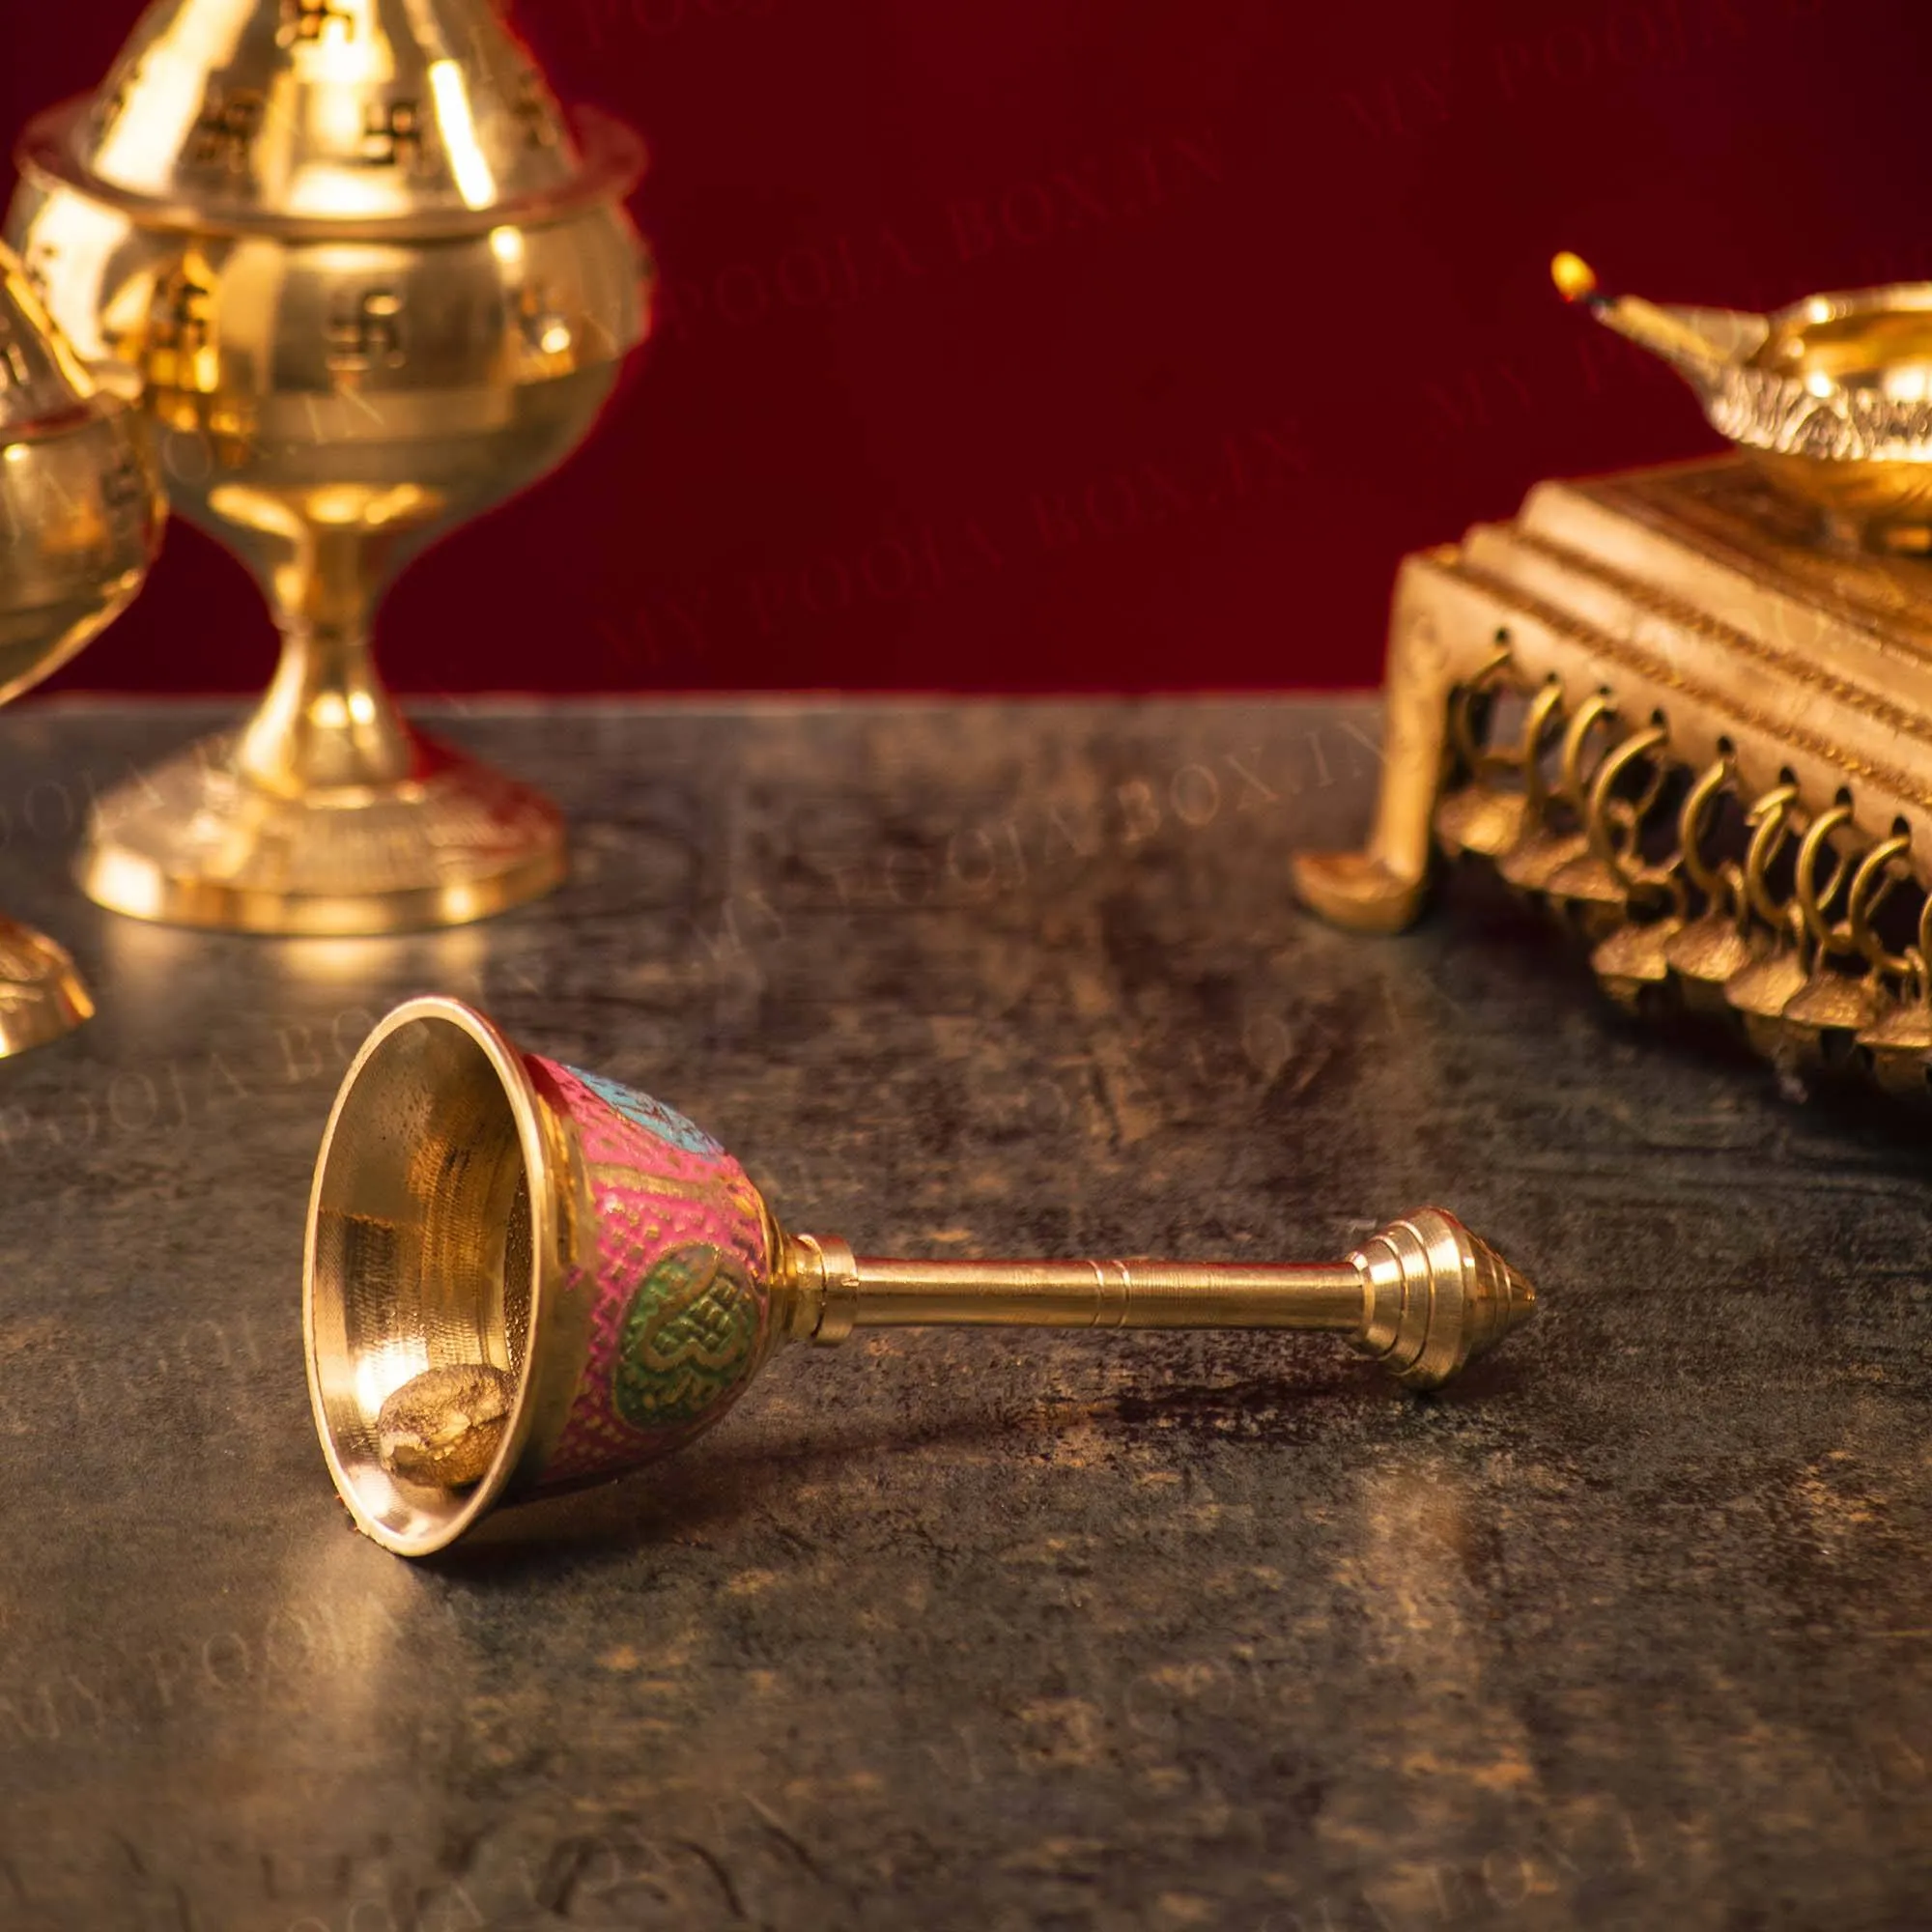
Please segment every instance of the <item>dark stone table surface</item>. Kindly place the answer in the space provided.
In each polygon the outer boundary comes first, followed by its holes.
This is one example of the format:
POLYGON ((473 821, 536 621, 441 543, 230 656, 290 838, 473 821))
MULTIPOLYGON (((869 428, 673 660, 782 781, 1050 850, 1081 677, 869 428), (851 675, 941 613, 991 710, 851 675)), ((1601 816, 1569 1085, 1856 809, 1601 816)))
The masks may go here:
POLYGON ((1932 1922, 1932 1439, 1926 1134, 1856 1108, 1797 1107, 1760 1072, 1618 1022, 1571 956, 1471 885, 1409 937, 1362 941, 1323 929, 1290 903, 1288 852, 1360 829, 1378 769, 1366 703, 463 708, 440 727, 551 788, 579 827, 575 877, 549 902, 474 929, 383 942, 269 942, 146 927, 83 904, 65 872, 85 800, 209 722, 207 709, 28 705, 0 718, 0 900, 71 943, 102 1009, 73 1038, 0 1066, 0 1927, 114 1932, 434 1932, 475 1927, 1249 1928, 1254 1932, 1923 1926, 1932 1922), (529 1046, 642 1085, 716 1130, 793 1225, 845 1234, 866 1249, 1321 1259, 1426 1200, 1456 1209, 1540 1283, 1539 1319, 1441 1397, 1413 1398, 1323 1338, 906 1333, 781 1355, 731 1418, 681 1458, 615 1488, 497 1517, 474 1545, 414 1567, 355 1535, 332 1493, 310 1428, 297 1318, 310 1164, 341 1067, 377 1012, 421 989, 469 996, 529 1046))

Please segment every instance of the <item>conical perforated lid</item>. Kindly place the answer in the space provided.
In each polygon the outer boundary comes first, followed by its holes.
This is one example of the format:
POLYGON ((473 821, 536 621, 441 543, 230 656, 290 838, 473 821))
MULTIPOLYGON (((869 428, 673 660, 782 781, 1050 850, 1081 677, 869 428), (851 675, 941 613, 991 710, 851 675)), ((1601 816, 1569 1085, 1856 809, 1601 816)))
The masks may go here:
MULTIPOLYGON (((378 230, 425 234, 468 230, 609 190, 613 156, 579 147, 532 59, 489 0, 156 0, 142 17, 99 93, 83 107, 73 102, 34 124, 23 150, 27 164, 150 219, 217 230, 378 230)), ((635 146, 611 180, 637 170, 635 146)))
POLYGON ((14 254, 0 245, 0 445, 71 425, 96 408, 94 384, 41 303, 14 254))

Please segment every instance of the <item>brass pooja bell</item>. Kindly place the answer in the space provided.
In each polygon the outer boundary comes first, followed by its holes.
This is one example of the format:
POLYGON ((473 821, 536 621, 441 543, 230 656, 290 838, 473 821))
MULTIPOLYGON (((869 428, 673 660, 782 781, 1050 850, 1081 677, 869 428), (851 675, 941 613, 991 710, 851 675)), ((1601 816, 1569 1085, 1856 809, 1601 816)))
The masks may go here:
POLYGON ((1932 1066, 1932 893, 1921 897, 1915 935, 1898 952, 1890 950, 1871 923, 1870 910, 1899 876, 1909 853, 1908 841, 1895 838, 1874 846, 1866 855, 1850 886, 1848 920, 1883 991, 1872 1016, 1855 1037, 1855 1055, 1886 1091, 1899 1096, 1923 1099, 1927 1094, 1927 1068, 1932 1066))
POLYGON ((1498 875, 1521 897, 1539 901, 1549 883, 1564 867, 1588 853, 1588 835, 1584 827, 1587 783, 1586 767, 1595 733, 1612 714, 1612 706, 1602 696, 1593 696, 1564 721, 1561 709, 1562 688, 1555 684, 1545 688, 1545 708, 1563 723, 1556 783, 1547 790, 1541 767, 1533 761, 1522 767, 1529 810, 1524 813, 1516 838, 1497 860, 1498 875))
POLYGON ((329 1470, 357 1525, 391 1551, 422 1557, 454 1543, 497 1503, 618 1474, 670 1453, 720 1418, 781 1342, 839 1343, 860 1327, 950 1324, 1120 1328, 1251 1327, 1339 1332, 1412 1388, 1436 1387, 1530 1316, 1532 1288, 1444 1211, 1428 1208, 1392 1225, 1335 1264, 1186 1264, 1137 1260, 918 1262, 857 1259, 843 1240, 783 1232, 732 1156, 681 1115, 614 1082, 521 1052, 483 1016, 454 1000, 423 997, 401 1005, 378 1025, 348 1072, 327 1126, 310 1201, 302 1316, 312 1406, 329 1470))
POLYGON ((1558 869, 1544 889, 1564 926, 1588 941, 1608 943, 1629 931, 1633 909, 1639 900, 1648 903, 1658 893, 1674 893, 1675 860, 1659 869, 1645 865, 1641 849, 1644 825, 1663 792, 1666 773, 1655 756, 1667 735, 1656 726, 1625 736, 1602 760, 1591 781, 1583 811, 1586 850, 1558 869), (1626 796, 1622 788, 1630 774, 1648 766, 1649 779, 1636 797, 1626 796))
POLYGON ((1387 758, 1370 840, 1362 851, 1296 855, 1296 890, 1316 912, 1367 932, 1400 930, 1422 910, 1435 852, 1492 860, 1501 878, 1585 937, 1603 989, 1626 1007, 1720 1016, 1790 1075, 1863 1070, 1889 1093, 1925 1099, 1932 1074, 1932 284, 1810 298, 1769 317, 1603 297, 1584 264, 1562 256, 1551 266, 1560 289, 1686 376, 1737 454, 1586 481, 1539 483, 1515 518, 1404 560, 1393 599, 1386 685, 1387 758), (1497 728, 1499 690, 1534 704, 1534 727, 1497 728))
POLYGON ((141 384, 162 475, 179 512, 224 543, 256 577, 282 635, 282 660, 265 699, 239 732, 195 748, 99 803, 79 866, 82 886, 102 904, 138 917, 264 932, 359 933, 469 922, 548 890, 564 873, 564 831, 555 810, 534 793, 412 731, 382 686, 371 657, 371 623, 385 587, 425 547, 559 465, 587 434, 627 354, 647 332, 645 261, 622 203, 643 167, 640 144, 615 123, 584 112, 568 125, 491 0, 158 0, 143 14, 99 94, 43 113, 25 132, 10 232, 52 309, 85 355, 129 366, 141 384))
POLYGON ((1543 807, 1541 769, 1550 719, 1560 712, 1561 687, 1547 687, 1527 703, 1520 743, 1500 753, 1475 740, 1472 713, 1475 702, 1492 700, 1509 661, 1504 653, 1455 697, 1451 722, 1458 751, 1471 781, 1442 800, 1435 814, 1435 838, 1446 856, 1473 856, 1494 863, 1518 844, 1538 819, 1543 807), (1497 781, 1511 777, 1521 781, 1515 786, 1497 781))
POLYGON ((1699 774, 1685 798, 1679 819, 1679 842, 1686 878, 1701 898, 1705 911, 1679 925, 1664 942, 1663 954, 1675 997, 1688 1011, 1708 1016, 1725 1015, 1724 986, 1737 975, 1757 962, 1766 949, 1765 935, 1752 923, 1744 869, 1734 859, 1714 864, 1703 855, 1710 820, 1720 800, 1736 786, 1732 759, 1720 755, 1699 774))
MULTIPOLYGON (((1843 852, 1833 856, 1829 877, 1821 884, 1819 874, 1833 836, 1851 821, 1850 806, 1840 803, 1814 818, 1798 852, 1794 878, 1799 923, 1812 968, 1804 982, 1780 1010, 1777 1022, 1783 1033, 1782 1054, 1803 1066, 1844 1065, 1849 1062, 1857 1035, 1875 1020, 1885 1001, 1858 932, 1849 921, 1834 923, 1831 910, 1851 882, 1856 867, 1843 852), (1862 971, 1834 971, 1833 957, 1860 958, 1862 971)), ((1909 849, 1909 840, 1894 838, 1871 851, 1893 857, 1909 849)), ((1867 919, 1878 910, 1875 899, 1864 908, 1867 919)), ((1858 862, 1864 868, 1872 853, 1858 862)))
POLYGON ((1750 1044, 1768 1059, 1789 1070, 1791 1058, 1779 1016, 1807 981, 1803 913, 1795 899, 1783 900, 1773 895, 1771 873, 1800 813, 1797 787, 1782 783, 1753 802, 1746 815, 1750 837, 1744 865, 1745 897, 1772 941, 1722 982, 1719 996, 1750 1044))
MULTIPOLYGON (((12 253, 0 248, 0 704, 21 693, 66 662, 132 601, 160 544, 166 511, 144 450, 139 422, 117 397, 97 387, 52 324, 12 253)), ((51 940, 0 916, 0 1057, 59 1037, 91 1016, 92 1003, 66 952, 51 940)))

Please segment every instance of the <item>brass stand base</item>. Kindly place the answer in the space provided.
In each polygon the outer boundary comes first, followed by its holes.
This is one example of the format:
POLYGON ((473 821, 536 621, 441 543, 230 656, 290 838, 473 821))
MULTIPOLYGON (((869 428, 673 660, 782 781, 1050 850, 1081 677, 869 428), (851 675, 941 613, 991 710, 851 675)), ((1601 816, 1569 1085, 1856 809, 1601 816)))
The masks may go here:
POLYGON ((94 1005, 67 952, 45 936, 0 917, 0 1059, 66 1036, 94 1015, 94 1005))
POLYGON ((483 919, 548 892, 566 876, 566 839, 561 816, 547 800, 489 768, 427 740, 415 740, 415 770, 390 784, 314 788, 291 796, 270 789, 237 767, 232 737, 206 741, 104 797, 96 810, 75 872, 80 886, 95 902, 128 916, 169 923, 269 934, 350 937, 452 925, 483 919))

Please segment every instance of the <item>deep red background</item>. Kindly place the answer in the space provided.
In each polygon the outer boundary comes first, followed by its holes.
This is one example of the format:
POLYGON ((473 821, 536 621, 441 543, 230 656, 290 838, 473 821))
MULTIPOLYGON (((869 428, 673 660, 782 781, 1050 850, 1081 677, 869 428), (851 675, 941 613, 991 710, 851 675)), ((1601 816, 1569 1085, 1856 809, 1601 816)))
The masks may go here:
MULTIPOLYGON (((668 289, 657 335, 595 440, 563 474, 449 542, 411 572, 385 608, 384 660, 394 682, 413 691, 713 687, 1165 688, 1374 683, 1391 570, 1401 553, 1511 509, 1533 478, 1692 453, 1710 442, 1688 391, 1553 299, 1545 266, 1556 246, 1577 246, 1614 281, 1663 298, 1762 305, 1824 287, 1932 274, 1926 93, 1932 16, 1923 0, 1582 0, 1329 6, 1222 0, 526 0, 513 11, 563 98, 600 101, 646 131, 655 167, 636 205, 668 289)), ((273 639, 247 580, 196 533, 178 526, 145 599, 68 672, 65 683, 137 689, 251 688, 267 677, 273 639)), ((127 0, 12 5, 0 123, 99 81, 138 10, 127 0)))

